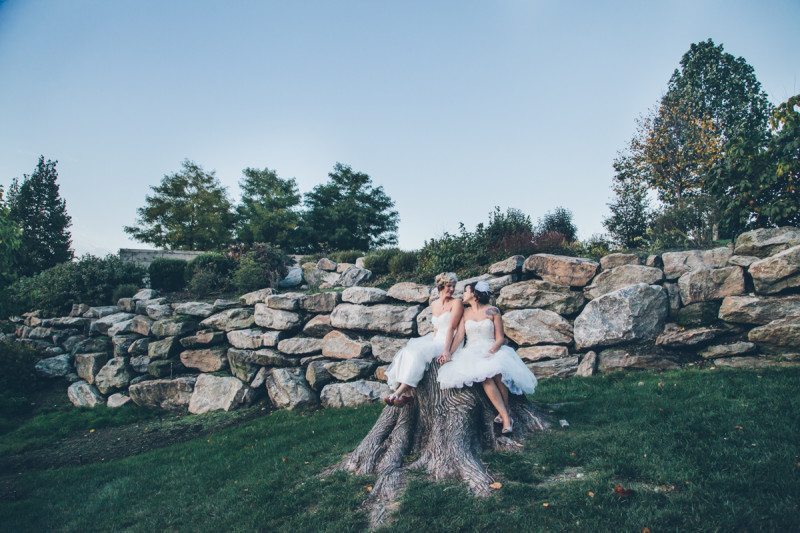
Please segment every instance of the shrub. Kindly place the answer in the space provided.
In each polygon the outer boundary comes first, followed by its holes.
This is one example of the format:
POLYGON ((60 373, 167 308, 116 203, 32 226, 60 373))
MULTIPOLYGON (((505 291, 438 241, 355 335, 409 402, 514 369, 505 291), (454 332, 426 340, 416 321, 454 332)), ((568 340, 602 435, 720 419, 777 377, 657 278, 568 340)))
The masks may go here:
POLYGON ((360 257, 364 256, 366 254, 360 251, 354 250, 346 250, 344 251, 339 251, 329 254, 329 258, 339 263, 354 263, 360 257))
POLYGON ((247 292, 273 286, 286 275, 289 258, 280 248, 268 244, 256 243, 250 251, 243 255, 236 270, 233 275, 233 283, 240 292, 247 292))
POLYGON ((14 342, 0 341, 0 359, 3 363, 3 372, 0 372, 0 391, 20 393, 28 391, 37 387, 41 380, 33 367, 40 358, 35 350, 22 344, 14 342))
POLYGON ((186 284, 186 276, 187 262, 182 260, 162 258, 157 258, 150 264, 148 269, 150 280, 150 286, 154 289, 165 291, 178 291, 184 288, 186 284))
POLYGON ((200 297, 226 291, 230 288, 231 273, 236 266, 236 261, 220 253, 204 253, 189 262, 186 268, 186 276, 188 287, 191 293, 200 297))
POLYGON ((413 251, 400 251, 390 258, 389 263, 389 270, 391 274, 398 277, 403 275, 416 274, 416 271, 418 263, 418 253, 413 251))
POLYGON ((385 248, 383 249, 378 249, 368 253, 365 257, 364 262, 364 267, 372 272, 373 275, 378 276, 385 275, 390 272, 390 259, 401 252, 398 248, 385 248))
POLYGON ((547 253, 563 255, 574 255, 568 244, 566 237, 561 233, 557 231, 546 231, 537 234, 534 238, 533 243, 533 247, 534 253, 547 253))
POLYGON ((123 298, 129 298, 133 296, 138 292, 139 288, 137 284, 128 284, 121 284, 115 288, 112 294, 112 302, 116 302, 123 298))
POLYGON ((578 255, 596 260, 598 260, 602 257, 611 253, 612 247, 611 241, 603 235, 593 234, 587 241, 581 242, 577 242, 578 246, 578 255))
POLYGON ((310 262, 316 263, 322 258, 326 255, 321 253, 320 253, 317 253, 313 254, 303 255, 300 259, 300 263, 301 265, 305 263, 310 262))
POLYGON ((567 243, 571 243, 577 240, 577 228, 573 222, 572 217, 572 211, 562 207, 557 207, 551 212, 547 212, 538 222, 536 230, 538 234, 555 232, 560 233, 564 238, 567 243))

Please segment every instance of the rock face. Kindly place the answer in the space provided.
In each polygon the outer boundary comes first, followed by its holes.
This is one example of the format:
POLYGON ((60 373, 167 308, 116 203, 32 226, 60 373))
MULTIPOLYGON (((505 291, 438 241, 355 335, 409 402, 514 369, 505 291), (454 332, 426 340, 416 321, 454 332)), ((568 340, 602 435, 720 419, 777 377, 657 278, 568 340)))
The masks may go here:
POLYGON ((727 322, 746 324, 763 324, 792 315, 800 315, 800 295, 775 297, 748 295, 741 296, 729 296, 723 299, 719 312, 719 318, 727 322))
POLYGON ((641 283, 624 288, 604 295, 589 302, 574 323, 574 335, 576 348, 580 350, 597 346, 611 346, 627 342, 653 339, 661 332, 668 313, 668 300, 666 292, 663 287, 641 283))
POLYGON ((321 338, 328 334, 333 329, 330 323, 330 315, 318 315, 311 318, 305 325, 302 330, 305 335, 321 338))
POLYGON ((696 270, 682 275, 678 281, 681 299, 684 305, 703 301, 720 300, 727 296, 745 294, 745 282, 743 268, 735 266, 720 268, 696 270))
POLYGON ((232 308, 213 315, 205 319, 200 323, 203 327, 226 331, 249 328, 253 325, 254 321, 253 311, 248 308, 232 308))
POLYGON ((787 289, 800 287, 800 244, 782 251, 774 255, 752 263, 748 270, 752 278, 756 292, 762 294, 775 294, 787 289))
POLYGON ((380 361, 388 363, 392 361, 396 353, 406 345, 409 339, 390 337, 378 335, 371 337, 370 342, 373 356, 380 361))
POLYGON ((639 258, 636 254, 617 253, 613 253, 602 257, 600 260, 601 271, 609 270, 624 265, 640 265, 641 263, 639 258))
POLYGON ((385 302, 389 297, 387 292, 381 289, 372 287, 352 287, 345 289, 342 293, 342 301, 344 302, 356 304, 372 304, 385 302))
POLYGON ((102 394, 108 394, 110 391, 125 388, 134 376, 129 367, 127 358, 119 357, 112 358, 100 369, 95 377, 94 383, 102 394))
POLYGON ((488 269, 488 273, 496 276, 515 273, 521 271, 525 260, 524 256, 520 255, 516 255, 492 264, 488 269))
POLYGON ((370 343, 352 338, 344 333, 334 330, 329 333, 323 338, 322 351, 323 356, 335 359, 350 359, 364 356, 370 352, 370 343))
POLYGON ((417 325, 417 332, 418 336, 422 336, 428 334, 434 330, 432 322, 432 309, 429 305, 419 313, 416 319, 417 325))
POLYGON ((278 342, 283 338, 285 332, 279 331, 265 331, 258 329, 231 330, 226 334, 228 342, 235 348, 244 349, 256 349, 264 347, 272 347, 277 346, 278 342))
POLYGON ((76 374, 83 380, 89 384, 93 384, 96 376, 99 371, 104 366, 108 359, 108 355, 104 352, 99 353, 77 354, 75 357, 76 374))
POLYGON ((737 238, 734 252, 738 255, 753 256, 764 258, 778 253, 794 246, 800 245, 800 228, 790 227, 782 227, 778 228, 766 228, 758 229, 740 234, 737 238))
POLYGON ((54 378, 67 376, 72 371, 72 356, 69 354, 62 354, 56 356, 43 359, 37 362, 34 368, 38 374, 48 378, 54 378))
POLYGON ((583 287, 589 283, 596 273, 599 267, 599 263, 586 259, 548 254, 534 254, 526 259, 523 267, 523 271, 531 273, 553 283, 575 287, 583 287))
POLYGON ((67 390, 68 397, 72 404, 78 407, 94 407, 105 402, 100 394, 95 387, 83 381, 77 381, 69 386, 67 390))
POLYGON ((278 330, 291 330, 301 326, 301 319, 299 314, 288 311, 269 308, 266 304, 256 304, 255 309, 255 323, 260 326, 267 328, 278 330))
POLYGON ((339 381, 348 381, 369 376, 376 366, 375 362, 358 359, 350 359, 352 360, 330 362, 324 364, 323 368, 332 376, 339 381))
POLYGON ((331 314, 331 325, 335 328, 354 330, 370 331, 393 334, 406 335, 413 335, 416 324, 415 318, 421 310, 421 306, 406 306, 383 304, 368 306, 349 304, 339 304, 331 314))
POLYGON ((223 347, 211 347, 207 348, 190 350, 183 351, 180 355, 180 360, 185 367, 198 369, 202 372, 213 372, 221 370, 227 366, 227 348, 223 347))
POLYGON ((141 315, 136 315, 131 322, 131 329, 133 332, 143 336, 147 336, 150 335, 153 320, 145 316, 141 315))
POLYGON ((753 329, 748 332, 748 340, 752 342, 764 343, 775 346, 794 348, 800 347, 800 316, 790 316, 790 317, 779 319, 753 329))
POLYGON ((496 304, 503 310, 537 308, 548 310, 563 315, 572 315, 578 312, 585 303, 585 298, 581 292, 571 290, 568 286, 560 285, 541 280, 527 280, 502 287, 496 304))
POLYGON ((584 293, 587 298, 593 299, 621 288, 639 283, 645 283, 649 285, 657 284, 663 280, 664 276, 663 272, 657 268, 632 264, 626 264, 603 271, 592 280, 592 283, 584 288, 584 293))
POLYGON ((522 309, 507 312, 503 317, 504 333, 518 345, 525 346, 540 344, 570 344, 574 338, 571 324, 557 313, 541 309, 522 309))
POLYGON ((247 386, 234 376, 216 376, 209 374, 201 374, 197 379, 193 392, 190 398, 188 409, 190 413, 199 414, 219 410, 228 411, 237 407, 243 403, 247 390, 247 386))
POLYGON ((169 409, 182 409, 189 404, 196 379, 193 375, 171 379, 160 379, 145 381, 131 385, 128 390, 131 400, 138 405, 146 407, 169 409))
POLYGON ((662 253, 663 268, 666 279, 671 280, 677 279, 685 273, 698 270, 719 268, 726 267, 733 252, 731 248, 727 247, 720 247, 709 250, 696 250, 669 252, 662 253))
POLYGON ((319 396, 323 406, 327 408, 336 407, 351 407, 371 403, 389 394, 390 390, 387 384, 370 381, 359 380, 354 382, 342 383, 333 383, 325 386, 319 396))
POLYGON ((430 294, 430 287, 428 286, 410 282, 401 282, 390 287, 387 293, 390 298, 410 303, 425 303, 428 301, 430 294))
POLYGON ((266 378, 266 388, 270 399, 276 408, 283 408, 291 410, 316 407, 319 403, 318 397, 305 380, 302 369, 296 368, 279 368, 271 370, 266 378))

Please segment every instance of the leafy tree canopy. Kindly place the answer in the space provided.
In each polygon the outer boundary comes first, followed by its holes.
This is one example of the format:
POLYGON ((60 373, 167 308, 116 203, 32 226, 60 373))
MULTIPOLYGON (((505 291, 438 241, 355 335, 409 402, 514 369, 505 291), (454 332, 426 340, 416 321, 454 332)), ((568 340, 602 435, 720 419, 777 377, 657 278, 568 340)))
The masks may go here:
POLYGON ((243 178, 240 182, 242 193, 241 203, 237 207, 237 237, 240 242, 251 244, 255 242, 268 242, 285 249, 293 249, 296 244, 297 230, 300 223, 300 214, 296 209, 300 204, 301 199, 295 179, 281 179, 274 170, 247 168, 243 170, 243 178))

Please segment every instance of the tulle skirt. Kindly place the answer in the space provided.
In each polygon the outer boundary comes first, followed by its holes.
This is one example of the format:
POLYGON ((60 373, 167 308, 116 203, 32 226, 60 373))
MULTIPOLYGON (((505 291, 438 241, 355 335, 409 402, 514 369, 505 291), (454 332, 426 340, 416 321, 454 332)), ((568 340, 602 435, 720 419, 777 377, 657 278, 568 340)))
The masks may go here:
POLYGON ((404 348, 399 350, 386 371, 387 383, 392 390, 396 389, 401 383, 416 387, 433 359, 440 355, 444 347, 444 339, 436 338, 432 332, 424 336, 410 339, 404 348))
POLYGON ((537 379, 528 367, 524 363, 513 348, 505 345, 500 347, 494 355, 488 351, 493 342, 472 342, 455 352, 451 361, 443 365, 438 372, 438 380, 442 389, 451 388, 460 388, 482 382, 499 374, 503 382, 512 394, 528 394, 533 393, 537 384, 537 379))

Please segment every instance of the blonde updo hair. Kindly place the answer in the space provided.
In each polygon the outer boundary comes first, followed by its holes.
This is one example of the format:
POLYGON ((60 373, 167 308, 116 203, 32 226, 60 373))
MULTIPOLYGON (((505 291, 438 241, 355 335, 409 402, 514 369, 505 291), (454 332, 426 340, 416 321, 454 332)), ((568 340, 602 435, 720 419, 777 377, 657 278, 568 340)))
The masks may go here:
POLYGON ((457 275, 453 272, 442 272, 435 277, 435 286, 441 290, 447 283, 451 283, 455 284, 459 281, 457 275))

